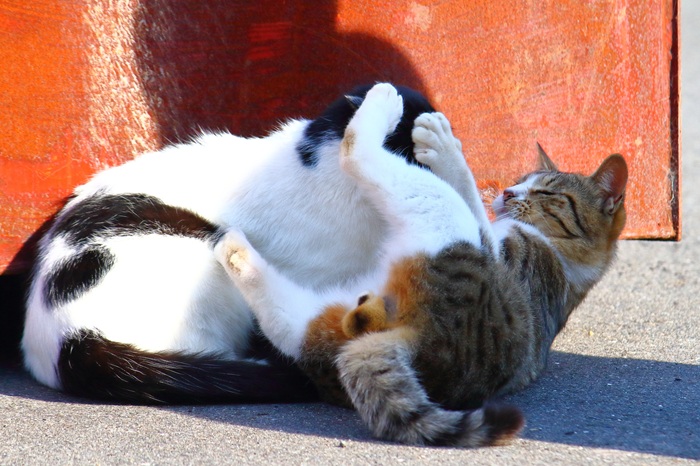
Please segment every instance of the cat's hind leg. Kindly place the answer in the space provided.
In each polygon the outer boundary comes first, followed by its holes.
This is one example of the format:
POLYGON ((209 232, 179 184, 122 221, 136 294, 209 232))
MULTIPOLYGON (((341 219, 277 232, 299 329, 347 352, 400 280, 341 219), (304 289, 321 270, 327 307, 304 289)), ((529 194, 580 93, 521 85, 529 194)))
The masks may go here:
POLYGON ((231 230, 226 233, 216 245, 214 251, 217 258, 224 268, 253 311, 264 334, 281 352, 295 359, 299 358, 308 323, 316 317, 323 310, 325 299, 322 295, 298 285, 282 275, 252 247, 242 232, 231 230))

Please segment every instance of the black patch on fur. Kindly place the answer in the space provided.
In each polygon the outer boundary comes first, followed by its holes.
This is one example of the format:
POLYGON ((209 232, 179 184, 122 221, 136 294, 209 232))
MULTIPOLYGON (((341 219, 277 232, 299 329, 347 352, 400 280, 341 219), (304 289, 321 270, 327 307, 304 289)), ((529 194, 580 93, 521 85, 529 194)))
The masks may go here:
MULTIPOLYGON (((315 119, 306 127, 302 141, 298 144, 297 149, 303 165, 309 167, 315 166, 318 162, 317 148, 328 140, 341 140, 344 135, 345 129, 357 109, 355 102, 363 98, 374 85, 366 85, 355 88, 352 92, 341 97, 328 106, 322 115, 315 119)), ((402 86, 395 86, 399 94, 403 97, 404 113, 394 133, 387 138, 384 144, 385 148, 404 157, 411 164, 422 165, 414 158, 414 144, 412 138, 412 132, 415 120, 420 114, 428 112, 435 112, 434 108, 422 94, 412 89, 402 86)))
POLYGON ((55 232, 64 234, 69 242, 80 244, 102 237, 157 233, 155 234, 186 236, 202 239, 210 239, 217 235, 217 226, 196 214, 186 209, 165 204, 158 198, 143 194, 97 194, 72 206, 58 217, 55 226, 55 232))
POLYGON ((44 294, 46 302, 52 307, 68 302, 78 297, 98 283, 114 264, 114 256, 104 247, 97 245, 91 245, 57 264, 46 277, 44 294))
POLYGON ((150 353, 139 350, 130 345, 109 341, 95 331, 83 330, 64 339, 58 361, 58 372, 63 389, 69 393, 94 399, 135 404, 183 404, 233 402, 293 402, 315 400, 318 395, 309 380, 288 360, 284 362, 276 361, 268 365, 247 361, 232 361, 209 355, 190 355, 179 353, 150 353))

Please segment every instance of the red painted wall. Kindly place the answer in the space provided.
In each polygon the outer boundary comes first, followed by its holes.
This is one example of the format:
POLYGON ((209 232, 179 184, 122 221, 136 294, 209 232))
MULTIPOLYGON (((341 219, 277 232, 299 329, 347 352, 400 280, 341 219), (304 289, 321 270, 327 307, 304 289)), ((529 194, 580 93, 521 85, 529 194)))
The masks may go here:
POLYGON ((385 79, 412 86, 426 93, 451 120, 487 199, 534 165, 538 140, 562 169, 590 172, 611 152, 623 153, 630 167, 625 238, 680 238, 677 0, 592 2, 463 0, 374 2, 365 0, 311 1, 126 0, 121 2, 98 1, 0 0, 0 272, 25 271, 29 263, 25 242, 60 205, 62 199, 97 170, 130 159, 138 153, 187 138, 201 129, 227 129, 243 135, 262 135, 286 117, 314 116, 341 92, 357 84, 385 79))

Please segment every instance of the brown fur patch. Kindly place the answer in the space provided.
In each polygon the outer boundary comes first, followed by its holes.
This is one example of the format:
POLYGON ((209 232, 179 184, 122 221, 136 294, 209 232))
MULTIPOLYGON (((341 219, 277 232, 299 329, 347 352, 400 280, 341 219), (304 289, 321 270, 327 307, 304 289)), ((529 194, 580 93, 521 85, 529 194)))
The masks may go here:
POLYGON ((387 320, 387 312, 384 300, 382 297, 371 295, 366 296, 356 308, 345 315, 342 319, 342 329, 345 335, 349 338, 354 338, 364 333, 385 330, 389 328, 387 320))
POLYGON ((348 339, 343 331, 341 323, 347 311, 345 307, 338 304, 328 306, 316 319, 310 323, 306 333, 305 344, 305 348, 316 348, 319 346, 336 346, 344 342, 348 339))
POLYGON ((347 310, 343 305, 329 305, 320 315, 309 324, 302 349, 303 357, 299 364, 303 371, 309 376, 316 386, 322 399, 330 403, 348 407, 352 406, 339 381, 335 359, 341 348, 349 339, 342 327, 342 322, 347 310))
POLYGON ((354 130, 351 128, 347 128, 341 143, 341 153, 347 156, 354 150, 355 143, 356 137, 354 130))

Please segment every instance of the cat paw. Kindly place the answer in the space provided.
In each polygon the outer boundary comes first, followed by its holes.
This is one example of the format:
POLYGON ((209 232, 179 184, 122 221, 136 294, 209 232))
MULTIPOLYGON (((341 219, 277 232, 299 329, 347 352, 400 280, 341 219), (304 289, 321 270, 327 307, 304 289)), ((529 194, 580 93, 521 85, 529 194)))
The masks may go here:
POLYGON ((377 117, 384 116, 385 136, 393 133, 403 114, 403 100, 394 86, 387 83, 379 83, 369 90, 363 103, 360 108, 364 106, 368 107, 373 106, 376 108, 377 117))
POLYGON ((437 112, 433 113, 424 113, 418 116, 414 123, 414 128, 412 132, 412 138, 415 146, 414 150, 414 154, 417 160, 423 164, 428 166, 435 171, 448 155, 459 154, 459 158, 462 159, 462 146, 460 141, 456 138, 453 135, 450 123, 442 113, 437 112))
POLYGON ((229 230, 218 242, 214 248, 214 252, 217 259, 235 282, 242 283, 255 281, 260 274, 259 271, 262 259, 250 244, 242 232, 237 230, 229 230))
POLYGON ((360 139, 373 145, 381 145, 387 136, 393 133, 403 114, 403 99, 392 85, 385 83, 380 83, 371 88, 366 95, 362 103, 350 122, 346 131, 345 138, 353 142, 360 139))
POLYGON ((384 299, 371 293, 366 293, 358 298, 357 307, 345 315, 342 320, 341 325, 344 334, 351 339, 366 333, 380 331, 388 329, 387 316, 387 312, 384 299))

